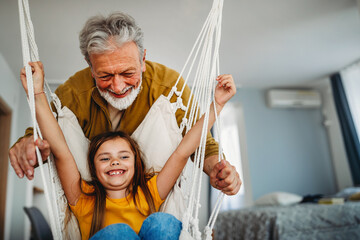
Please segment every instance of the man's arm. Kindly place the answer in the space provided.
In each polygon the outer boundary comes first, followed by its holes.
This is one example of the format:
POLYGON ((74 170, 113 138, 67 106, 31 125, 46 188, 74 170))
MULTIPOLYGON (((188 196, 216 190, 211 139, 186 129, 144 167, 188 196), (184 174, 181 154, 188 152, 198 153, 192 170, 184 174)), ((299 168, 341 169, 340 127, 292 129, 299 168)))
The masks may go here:
MULTIPOLYGON (((18 177, 22 179, 25 175, 29 180, 32 180, 34 176, 34 168, 37 164, 37 157, 35 151, 35 146, 34 139, 32 133, 28 133, 18 140, 9 150, 9 155, 10 163, 18 177)), ((50 154, 50 148, 48 142, 44 139, 42 146, 38 146, 40 151, 43 159, 47 159, 50 154)))

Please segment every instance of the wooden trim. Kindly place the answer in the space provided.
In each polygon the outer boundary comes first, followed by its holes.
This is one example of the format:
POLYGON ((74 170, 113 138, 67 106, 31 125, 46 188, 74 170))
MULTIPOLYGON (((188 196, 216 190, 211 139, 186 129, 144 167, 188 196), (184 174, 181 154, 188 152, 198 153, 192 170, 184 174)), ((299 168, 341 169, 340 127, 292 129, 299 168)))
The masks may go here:
POLYGON ((0 97, 0 237, 4 236, 4 232, 6 201, 6 189, 7 185, 8 167, 8 151, 10 143, 10 135, 11 123, 12 111, 5 101, 0 97))

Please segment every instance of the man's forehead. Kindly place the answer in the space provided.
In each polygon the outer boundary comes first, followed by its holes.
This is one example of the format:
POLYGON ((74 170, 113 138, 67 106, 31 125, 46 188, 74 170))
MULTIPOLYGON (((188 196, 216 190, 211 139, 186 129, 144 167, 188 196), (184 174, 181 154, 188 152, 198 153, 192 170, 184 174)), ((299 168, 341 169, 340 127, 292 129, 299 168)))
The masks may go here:
POLYGON ((114 41, 110 40, 107 45, 103 48, 103 50, 99 48, 95 49, 92 50, 94 51, 89 51, 89 56, 96 55, 110 55, 117 52, 126 53, 130 53, 139 56, 140 52, 138 47, 134 41, 131 41, 122 43, 118 43, 114 41))
POLYGON ((138 55, 131 53, 131 51, 115 51, 113 52, 109 52, 101 54, 94 54, 90 55, 90 61, 93 68, 96 72, 103 71, 124 71, 137 69, 140 67, 141 63, 139 58, 138 55))

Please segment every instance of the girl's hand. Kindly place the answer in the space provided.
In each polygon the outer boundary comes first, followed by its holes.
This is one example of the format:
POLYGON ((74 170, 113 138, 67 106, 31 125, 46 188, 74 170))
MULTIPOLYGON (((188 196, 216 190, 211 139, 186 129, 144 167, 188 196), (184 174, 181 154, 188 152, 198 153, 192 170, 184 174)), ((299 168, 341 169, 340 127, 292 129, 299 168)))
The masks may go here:
POLYGON ((225 104, 231 97, 235 95, 236 91, 236 88, 232 75, 228 74, 224 74, 217 77, 218 84, 217 85, 215 91, 215 101, 218 106, 222 108, 225 104))
MULTIPOLYGON (((29 62, 30 67, 31 65, 33 81, 34 89, 34 94, 37 94, 43 92, 44 80, 44 71, 42 62, 38 61, 39 62, 29 62)), ((28 94, 27 83, 26 78, 26 74, 25 67, 21 69, 20 77, 23 87, 27 94, 28 94)))

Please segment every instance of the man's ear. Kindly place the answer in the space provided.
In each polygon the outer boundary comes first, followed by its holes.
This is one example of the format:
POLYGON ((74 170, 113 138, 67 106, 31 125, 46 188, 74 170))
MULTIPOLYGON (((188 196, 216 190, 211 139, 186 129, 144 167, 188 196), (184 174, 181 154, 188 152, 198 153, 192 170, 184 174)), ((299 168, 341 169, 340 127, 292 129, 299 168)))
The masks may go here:
POLYGON ((91 68, 91 65, 90 60, 89 62, 85 56, 84 59, 91 68))
POLYGON ((145 59, 146 61, 146 49, 144 49, 143 57, 142 62, 142 70, 141 68, 142 72, 145 72, 146 68, 145 59))
POLYGON ((91 61, 89 61, 85 58, 84 58, 88 65, 89 65, 91 72, 92 77, 94 78, 93 71, 92 70, 92 66, 90 62, 91 61))

